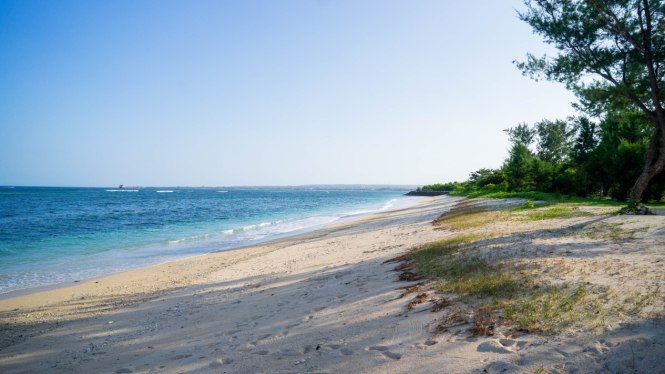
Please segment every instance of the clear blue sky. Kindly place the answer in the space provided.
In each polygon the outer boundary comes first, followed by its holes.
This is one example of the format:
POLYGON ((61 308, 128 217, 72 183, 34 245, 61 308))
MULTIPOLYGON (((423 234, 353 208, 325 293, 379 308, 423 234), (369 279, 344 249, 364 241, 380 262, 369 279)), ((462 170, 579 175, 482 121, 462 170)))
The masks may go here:
POLYGON ((0 185, 83 186, 113 186, 119 184, 155 186, 287 185, 325 183, 423 184, 467 179, 468 173, 482 167, 499 167, 507 154, 508 142, 502 130, 518 123, 560 118, 575 114, 569 104, 576 99, 559 84, 529 81, 513 66, 512 59, 523 60, 526 52, 553 52, 516 17, 515 9, 523 8, 521 1, 158 1, 0 1, 0 185))

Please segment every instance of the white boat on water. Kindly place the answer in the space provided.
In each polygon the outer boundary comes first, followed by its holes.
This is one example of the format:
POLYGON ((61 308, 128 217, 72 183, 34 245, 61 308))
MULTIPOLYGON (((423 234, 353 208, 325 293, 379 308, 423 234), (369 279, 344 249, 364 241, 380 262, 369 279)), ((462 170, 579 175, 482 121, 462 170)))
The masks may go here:
POLYGON ((125 186, 124 184, 120 184, 122 185, 119 185, 119 189, 129 189, 133 190, 140 189, 142 188, 139 186, 135 186, 129 187, 131 186, 125 186))

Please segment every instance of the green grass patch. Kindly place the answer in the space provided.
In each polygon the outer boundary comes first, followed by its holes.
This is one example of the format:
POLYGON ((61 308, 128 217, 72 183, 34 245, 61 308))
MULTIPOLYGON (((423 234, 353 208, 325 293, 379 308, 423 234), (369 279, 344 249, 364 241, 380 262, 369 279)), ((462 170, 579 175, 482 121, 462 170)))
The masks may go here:
POLYGON ((601 222, 590 226, 588 226, 580 231, 576 232, 576 235, 581 235, 593 239, 608 239, 617 242, 633 239, 637 233, 647 232, 650 226, 635 227, 626 229, 622 228, 623 223, 610 224, 601 222))
POLYGON ((445 213, 433 223, 438 226, 446 226, 451 229, 456 230, 463 230, 483 226, 498 221, 537 221, 547 219, 566 219, 580 217, 594 216, 594 213, 581 210, 577 207, 554 207, 547 209, 537 209, 557 203, 549 202, 545 202, 533 203, 528 200, 526 204, 505 209, 500 209, 500 206, 491 206, 487 205, 459 207, 445 213))
POLYGON ((515 277, 501 266, 494 266, 482 260, 475 260, 471 267, 464 263, 466 269, 473 267, 475 271, 460 274, 456 277, 452 277, 446 282, 439 285, 438 290, 444 292, 453 292, 463 296, 488 297, 505 297, 510 298, 522 288, 522 279, 515 277))
POLYGON ((581 205, 617 206, 626 206, 626 203, 610 200, 606 198, 601 199, 585 198, 576 196, 552 193, 536 192, 479 192, 481 191, 468 194, 468 198, 488 198, 497 199, 520 198, 531 200, 545 201, 555 203, 575 203, 581 205))
POLYGON ((516 207, 501 210, 502 213, 512 213, 519 212, 527 210, 531 210, 552 205, 554 203, 548 202, 542 202, 534 203, 529 200, 524 204, 516 207))
POLYGON ((489 206, 473 206, 467 207, 455 208, 445 213, 434 222, 435 225, 445 225, 454 230, 462 230, 482 226, 488 223, 501 218, 501 213, 497 211, 491 211, 489 206))
POLYGON ((601 288, 605 293, 599 296, 600 292, 591 293, 585 284, 581 284, 576 288, 572 288, 566 285, 558 286, 551 286, 533 289, 521 296, 507 302, 505 306, 504 321, 528 330, 550 332, 573 325, 584 320, 592 319, 604 312, 601 303, 596 302, 599 297, 607 297, 607 289, 601 288))
POLYGON ((439 285, 439 291, 446 292, 453 292, 463 296, 500 296, 510 297, 521 289, 524 279, 514 277, 509 269, 504 269, 504 264, 497 262, 490 262, 478 256, 472 256, 469 252, 472 248, 472 243, 482 238, 479 234, 467 234, 457 236, 428 244, 421 249, 413 252, 412 258, 420 272, 431 278, 436 278, 442 281, 439 285))
MULTIPOLYGON (((533 192, 490 192, 476 191, 465 194, 463 193, 457 195, 464 196, 468 196, 469 199, 476 198, 488 198, 497 199, 520 198, 534 200, 547 201, 553 203, 574 203, 580 205, 603 206, 612 206, 623 207, 627 206, 627 202, 621 202, 613 200, 609 197, 597 198, 587 198, 571 195, 567 195, 555 193, 533 192)), ((643 202, 642 204, 651 208, 658 207, 662 208, 665 207, 665 202, 655 202, 647 203, 643 202)))
POLYGON ((547 219, 568 219, 578 217, 594 216, 594 214, 586 211, 580 210, 576 207, 572 208, 562 207, 555 207, 548 209, 542 210, 538 210, 526 213, 525 219, 531 221, 535 221, 547 219))
MULTIPOLYGON (((452 237, 425 245, 410 254, 410 258, 417 271, 429 278, 437 280, 437 292, 457 294, 463 301, 501 319, 504 323, 530 331, 553 332, 579 323, 589 325, 600 326, 604 325, 604 317, 609 315, 606 304, 610 297, 609 289, 599 286, 589 286, 582 284, 576 287, 565 285, 554 286, 546 282, 538 270, 540 266, 537 262, 508 260, 508 261, 489 260, 476 251, 479 241, 487 237, 476 234, 466 234, 452 237)), ((631 305, 645 305, 648 299, 637 295, 631 305)))
POLYGON ((438 277, 444 274, 439 268, 441 267, 440 259, 457 254, 469 243, 481 239, 481 236, 477 234, 466 234, 464 235, 459 235, 423 245, 420 249, 414 251, 411 257, 417 265, 420 271, 430 277, 438 277))

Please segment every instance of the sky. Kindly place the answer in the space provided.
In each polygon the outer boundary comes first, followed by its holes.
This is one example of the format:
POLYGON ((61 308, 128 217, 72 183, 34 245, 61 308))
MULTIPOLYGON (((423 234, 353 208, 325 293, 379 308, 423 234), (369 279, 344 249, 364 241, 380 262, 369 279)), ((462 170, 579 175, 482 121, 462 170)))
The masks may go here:
POLYGON ((218 186, 332 184, 426 184, 465 180, 474 169, 501 167, 510 144, 502 130, 520 123, 568 117, 576 114, 570 104, 576 99, 563 85, 524 78, 511 61, 525 59, 527 51, 539 55, 556 53, 517 18, 516 10, 525 9, 521 1, 387 1, 286 0, 282 1, 0 1, 0 186, 115 186, 119 184, 150 186, 218 186))

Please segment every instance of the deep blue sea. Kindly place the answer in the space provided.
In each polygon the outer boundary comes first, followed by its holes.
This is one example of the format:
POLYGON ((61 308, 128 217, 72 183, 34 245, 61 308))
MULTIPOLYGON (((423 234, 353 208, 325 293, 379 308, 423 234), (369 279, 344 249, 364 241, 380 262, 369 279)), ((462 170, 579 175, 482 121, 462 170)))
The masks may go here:
POLYGON ((370 213, 415 203, 416 199, 403 196, 404 191, 273 189, 144 188, 137 191, 100 188, 0 187, 0 293, 21 289, 91 278, 249 244, 320 227, 350 216, 370 213))

